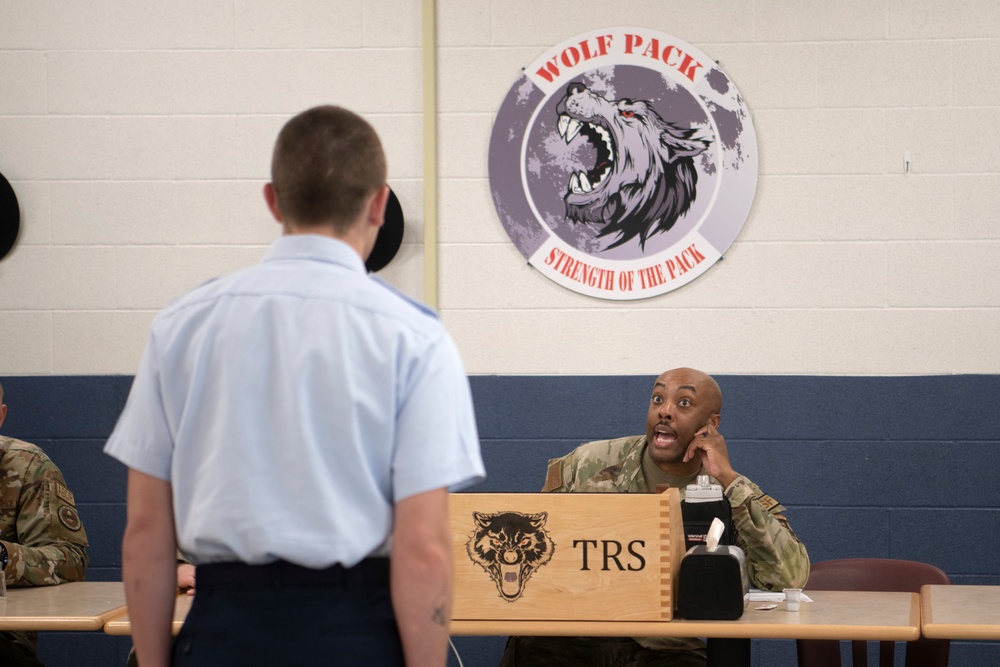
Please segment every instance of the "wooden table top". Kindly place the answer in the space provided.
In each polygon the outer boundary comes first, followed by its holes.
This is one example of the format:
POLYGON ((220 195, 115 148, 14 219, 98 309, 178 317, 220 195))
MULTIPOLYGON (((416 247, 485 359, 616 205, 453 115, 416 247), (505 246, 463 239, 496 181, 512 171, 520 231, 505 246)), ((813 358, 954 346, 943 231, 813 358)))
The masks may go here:
POLYGON ((920 635, 920 596, 915 593, 895 593, 820 591, 805 591, 814 602, 802 602, 799 612, 788 612, 780 602, 774 610, 757 610, 763 603, 751 602, 740 619, 732 621, 695 621, 676 619, 668 622, 550 621, 495 621, 453 620, 451 626, 452 635, 534 635, 670 637, 822 639, 912 641, 920 635))
POLYGON ((52 586, 8 588, 6 598, 0 598, 0 630, 31 630, 36 631, 101 630, 107 621, 125 612, 124 585, 120 582, 71 582, 52 586))
MULTIPOLYGON (((873 640, 912 641, 920 636, 920 596, 915 593, 883 593, 827 591, 806 591, 814 602, 803 602, 799 612, 788 612, 781 602, 771 611, 756 610, 762 603, 751 602, 740 619, 733 621, 693 621, 678 619, 669 622, 546 621, 453 620, 451 626, 452 635, 556 635, 579 636, 645 636, 873 640)), ((178 632, 190 608, 193 597, 182 595, 177 598, 173 626, 174 635, 178 632)), ((131 631, 129 617, 125 614, 111 620, 103 628, 110 635, 128 635, 131 631)))
POLYGON ((951 639, 1000 640, 1000 586, 974 585, 926 585, 921 588, 922 630, 924 636, 930 638, 951 639))
MULTIPOLYGON (((178 595, 176 600, 172 628, 173 635, 177 635, 181 628, 193 602, 194 596, 185 594, 178 595)), ((104 626, 105 633, 118 636, 131 634, 131 626, 129 617, 126 609, 126 612, 107 622, 104 626)))

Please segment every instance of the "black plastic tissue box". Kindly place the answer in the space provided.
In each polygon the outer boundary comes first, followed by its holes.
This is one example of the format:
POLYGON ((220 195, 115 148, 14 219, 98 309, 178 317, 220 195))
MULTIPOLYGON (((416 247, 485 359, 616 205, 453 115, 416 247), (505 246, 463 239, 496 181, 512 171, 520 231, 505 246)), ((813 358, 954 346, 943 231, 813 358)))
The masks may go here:
POLYGON ((713 551, 703 545, 690 548, 681 561, 678 578, 677 605, 677 615, 690 620, 734 620, 741 617, 749 599, 749 588, 745 565, 745 557, 741 548, 734 546, 719 546, 713 551))

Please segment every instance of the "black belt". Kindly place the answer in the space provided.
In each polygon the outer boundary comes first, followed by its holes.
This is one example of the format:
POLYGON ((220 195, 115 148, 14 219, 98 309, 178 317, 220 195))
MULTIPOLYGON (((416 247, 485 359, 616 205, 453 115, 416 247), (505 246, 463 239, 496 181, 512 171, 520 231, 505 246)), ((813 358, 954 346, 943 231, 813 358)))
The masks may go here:
POLYGON ((237 587, 241 588, 280 587, 285 585, 369 586, 388 586, 390 579, 389 558, 367 558, 349 569, 338 564, 322 569, 308 568, 285 561, 280 561, 262 565, 251 565, 239 562, 214 563, 196 566, 196 591, 209 587, 237 587))

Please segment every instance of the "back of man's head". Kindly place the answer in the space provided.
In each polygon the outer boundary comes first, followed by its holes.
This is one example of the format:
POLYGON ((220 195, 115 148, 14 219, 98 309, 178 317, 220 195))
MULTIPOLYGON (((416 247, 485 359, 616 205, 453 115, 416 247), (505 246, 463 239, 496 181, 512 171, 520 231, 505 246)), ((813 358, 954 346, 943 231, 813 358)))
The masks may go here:
POLYGON ((367 199, 386 182, 387 170, 385 157, 378 137, 373 128, 357 114, 336 106, 318 106, 303 112, 288 121, 279 134, 272 158, 272 182, 278 206, 286 221, 297 227, 307 227, 332 223, 335 230, 342 233, 362 214, 367 199))

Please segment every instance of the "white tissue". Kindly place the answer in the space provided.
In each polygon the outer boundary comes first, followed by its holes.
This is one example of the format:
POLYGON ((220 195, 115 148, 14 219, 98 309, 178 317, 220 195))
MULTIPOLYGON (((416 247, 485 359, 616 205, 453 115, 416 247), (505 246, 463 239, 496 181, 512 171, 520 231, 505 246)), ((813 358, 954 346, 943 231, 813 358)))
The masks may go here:
POLYGON ((718 548, 720 540, 725 530, 725 525, 720 519, 716 517, 710 526, 706 538, 706 546, 709 551, 714 551, 718 548))

